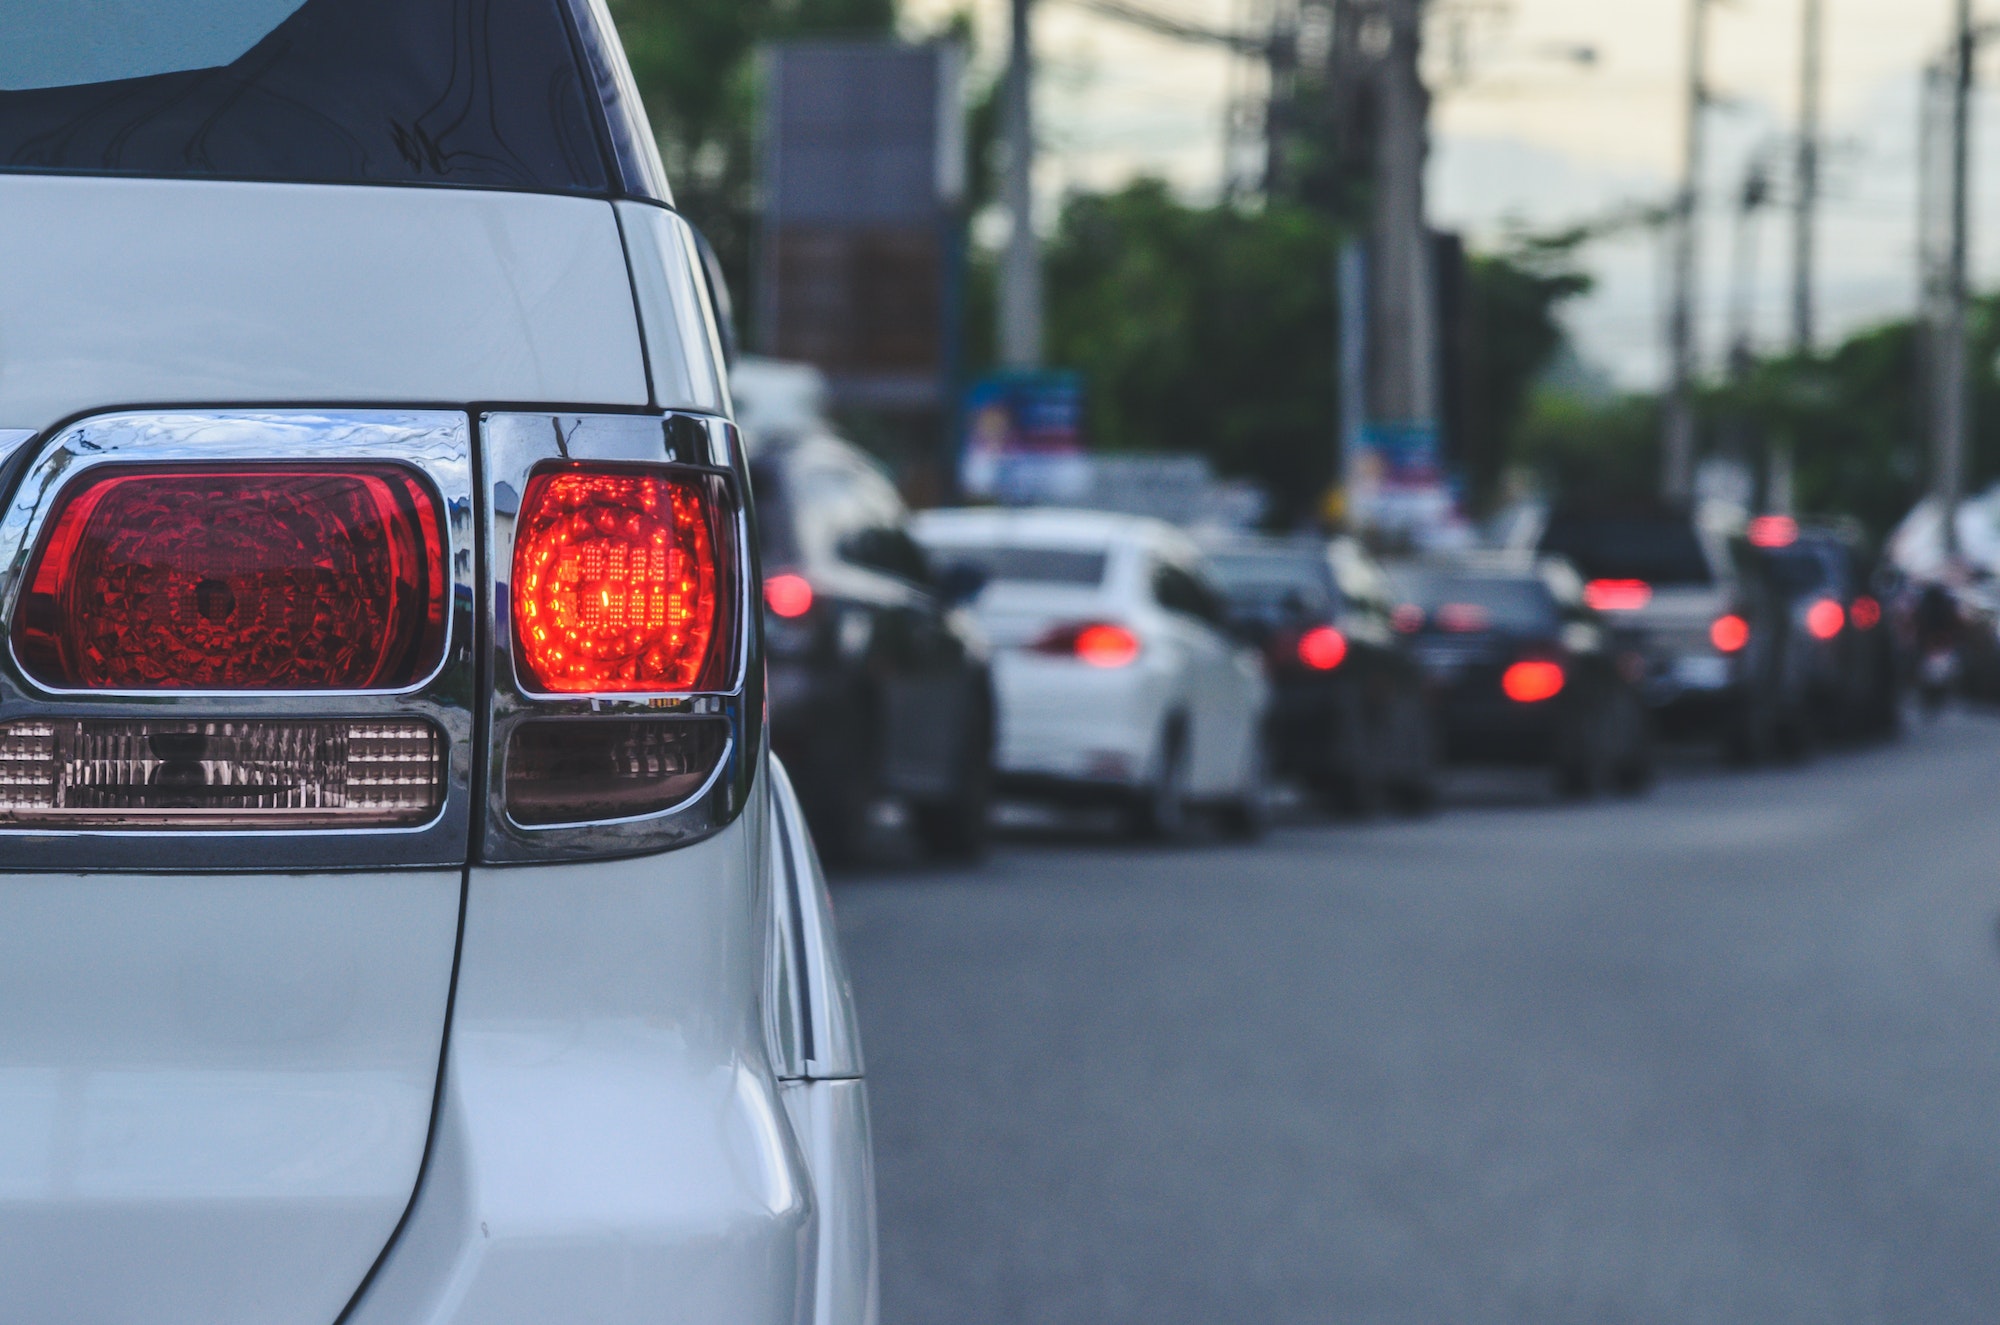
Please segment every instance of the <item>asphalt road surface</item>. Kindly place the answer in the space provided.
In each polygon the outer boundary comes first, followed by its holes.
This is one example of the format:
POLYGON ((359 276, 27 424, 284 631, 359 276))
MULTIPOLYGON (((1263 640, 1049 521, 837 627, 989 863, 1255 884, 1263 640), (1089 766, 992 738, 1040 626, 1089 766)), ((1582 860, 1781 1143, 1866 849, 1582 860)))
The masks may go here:
POLYGON ((2000 722, 1960 715, 1888 749, 1826 755, 1807 767, 1746 774, 1696 766, 1674 772, 1646 802, 1560 806, 1531 782, 1482 781, 1434 820, 1284 828, 1260 846, 1140 850, 1082 832, 1011 841, 977 872, 884 871, 836 881, 834 892, 864 1017, 879 1166, 886 1324, 1181 1322, 1995 1322, 2000 1307, 2000 722))

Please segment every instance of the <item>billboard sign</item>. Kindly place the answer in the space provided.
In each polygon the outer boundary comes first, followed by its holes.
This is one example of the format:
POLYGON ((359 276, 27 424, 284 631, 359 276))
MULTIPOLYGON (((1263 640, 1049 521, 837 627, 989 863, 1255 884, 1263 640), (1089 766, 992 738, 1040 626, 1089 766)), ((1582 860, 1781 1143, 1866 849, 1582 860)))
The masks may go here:
POLYGON ((960 485, 966 496, 1013 503, 1057 502, 1077 499, 1089 485, 1091 473, 1083 437, 1083 383, 1079 374, 1068 372, 1007 372, 983 378, 969 389, 963 406, 964 430, 960 469, 960 485))

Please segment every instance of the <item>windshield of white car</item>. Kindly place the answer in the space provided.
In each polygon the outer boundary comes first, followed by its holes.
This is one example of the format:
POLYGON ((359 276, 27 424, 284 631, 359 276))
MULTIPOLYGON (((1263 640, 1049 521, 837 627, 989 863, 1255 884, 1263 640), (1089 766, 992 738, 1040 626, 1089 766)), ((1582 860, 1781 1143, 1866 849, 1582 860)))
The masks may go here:
POLYGON ((560 0, 106 0, 87 5, 31 0, 0 0, 0 171, 340 183, 417 183, 601 193, 609 187, 593 78, 587 77, 560 0))
POLYGON ((1094 588, 1103 584, 1109 559, 1106 551, 1014 546, 932 546, 930 552, 934 571, 941 576, 957 566, 976 570, 986 584, 1012 583, 1094 588))

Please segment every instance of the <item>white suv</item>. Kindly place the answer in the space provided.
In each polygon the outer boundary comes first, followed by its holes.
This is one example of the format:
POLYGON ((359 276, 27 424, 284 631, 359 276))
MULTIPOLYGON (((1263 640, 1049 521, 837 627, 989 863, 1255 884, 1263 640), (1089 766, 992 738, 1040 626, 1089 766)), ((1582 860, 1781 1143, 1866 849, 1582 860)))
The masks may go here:
POLYGON ((0 771, 0 1320, 211 1324, 871 1320, 876 1309, 872 1169, 858 1039, 816 863, 783 772, 768 757, 749 495, 698 238, 676 213, 602 0, 120 0, 106 4, 0 4, 0 771))
POLYGON ((1266 759, 1261 732, 1270 692, 1259 653, 1234 637, 1197 547, 1175 528, 1157 520, 1096 512, 1032 509, 935 511, 919 516, 912 527, 941 575, 970 574, 985 582, 975 607, 980 626, 994 647, 993 672, 998 714, 995 768, 1005 789, 1067 802, 1095 798, 1124 807, 1138 835, 1172 837, 1182 830, 1190 808, 1211 808, 1236 835, 1254 835, 1264 825, 1266 759))

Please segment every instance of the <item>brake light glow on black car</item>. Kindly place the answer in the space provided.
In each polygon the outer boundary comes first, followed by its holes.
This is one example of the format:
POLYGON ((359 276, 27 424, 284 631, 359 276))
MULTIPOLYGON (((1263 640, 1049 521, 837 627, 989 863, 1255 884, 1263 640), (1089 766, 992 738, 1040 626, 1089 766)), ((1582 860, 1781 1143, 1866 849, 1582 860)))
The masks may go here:
POLYGON ((1751 632, 1748 622, 1740 615, 1728 614, 1717 619, 1711 626, 1710 639, 1713 646, 1721 653, 1734 654, 1744 649, 1749 643, 1751 632))
POLYGON ((1879 602, 1872 597, 1863 595, 1855 600, 1851 609, 1850 616, 1853 624, 1857 630, 1866 631, 1872 630, 1881 622, 1882 610, 1879 602))
POLYGON ((1320 626, 1308 631, 1299 639, 1296 650, 1299 661, 1312 670, 1330 672, 1339 668, 1347 657, 1349 646, 1345 636, 1332 626, 1320 626))
POLYGON ((1836 600, 1828 598, 1816 601, 1808 608, 1805 619, 1808 631, 1817 639, 1824 641, 1834 639, 1846 626, 1846 612, 1836 600))
POLYGON ((1600 579, 1589 582, 1585 589, 1585 601, 1594 610, 1602 612, 1635 611, 1645 608, 1653 598, 1653 587, 1645 581, 1636 579, 1600 579))
POLYGON ((53 689, 141 691, 374 691, 406 688, 435 670, 443 650, 447 574, 438 501, 417 473, 393 464, 361 464, 334 469, 274 466, 226 468, 104 466, 65 490, 32 562, 11 629, 16 656, 31 678, 53 689))
POLYGON ((1566 686, 1566 677, 1561 663, 1545 660, 1526 660, 1511 665, 1502 676, 1502 688, 1507 697, 1517 703, 1530 704, 1545 702, 1559 695, 1566 686))
POLYGON ((791 620, 804 616, 811 610, 816 595, 809 581, 798 574, 780 574, 766 578, 764 585, 764 597, 767 608, 778 617, 791 620))

